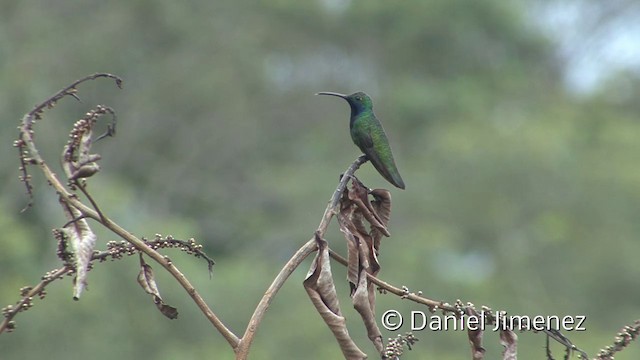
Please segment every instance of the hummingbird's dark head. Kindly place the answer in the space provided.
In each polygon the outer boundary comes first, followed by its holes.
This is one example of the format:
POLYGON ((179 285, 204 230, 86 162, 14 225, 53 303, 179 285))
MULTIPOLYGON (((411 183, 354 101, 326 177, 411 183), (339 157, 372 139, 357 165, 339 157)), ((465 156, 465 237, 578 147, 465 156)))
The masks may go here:
POLYGON ((365 111, 371 111, 373 106, 371 98, 367 94, 363 92, 357 92, 350 95, 346 95, 338 93, 330 92, 320 92, 315 95, 329 95, 338 97, 342 98, 348 102, 351 108, 351 112, 352 116, 359 114, 365 111))

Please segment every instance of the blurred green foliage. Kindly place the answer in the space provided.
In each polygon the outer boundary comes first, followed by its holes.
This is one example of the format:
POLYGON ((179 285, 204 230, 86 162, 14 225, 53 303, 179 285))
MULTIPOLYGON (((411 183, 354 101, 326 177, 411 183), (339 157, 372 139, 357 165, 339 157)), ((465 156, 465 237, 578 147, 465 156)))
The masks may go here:
MULTIPOLYGON (((34 105, 73 80, 94 72, 112 72, 126 79, 123 91, 102 80, 81 86, 82 104, 66 98, 37 125, 39 147, 54 167, 71 124, 96 103, 112 106, 119 114, 118 135, 94 146, 103 157, 101 173, 90 181, 90 190, 105 212, 136 235, 171 234, 178 238, 196 237, 217 262, 210 281, 204 263, 180 253, 168 252, 224 321, 240 334, 262 293, 290 255, 312 235, 340 174, 359 154, 348 135, 348 107, 311 95, 318 91, 369 92, 388 134, 408 190, 393 190, 392 237, 383 241, 381 278, 436 299, 469 301, 518 314, 587 315, 586 332, 566 334, 591 355, 612 341, 619 328, 639 317, 640 191, 640 80, 635 73, 614 74, 589 96, 574 96, 563 87, 561 60, 557 58, 553 42, 531 21, 531 2, 496 1, 265 1, 250 3, 231 1, 31 1, 3 0, 0 13, 0 107, 2 111, 0 224, 4 230, 0 246, 0 304, 15 303, 19 287, 36 283, 44 272, 58 265, 50 229, 64 224, 55 196, 34 169, 35 207, 19 214, 27 199, 17 177, 17 155, 11 145, 19 119, 34 105)), ((172 279, 159 271, 159 285, 165 301, 181 311, 178 321, 165 320, 136 283, 137 259, 98 265, 89 275, 89 289, 80 302, 71 302, 71 279, 53 284, 46 299, 16 318, 17 331, 0 336, 1 358, 47 359, 233 358, 232 352, 172 279)), ((340 351, 301 287, 307 263, 295 273, 273 303, 253 345, 252 358, 340 358, 340 351)), ((405 358, 467 359, 466 333, 417 332, 420 342, 405 358)), ((375 359, 356 312, 351 309, 342 267, 334 265, 344 312, 355 340, 375 359)), ((542 358, 544 339, 540 334, 522 333, 519 344, 521 359, 542 358)), ((380 295, 378 309, 424 310, 417 305, 380 295)), ((389 187, 368 163, 357 174, 369 187, 389 187)), ((491 358, 500 353, 497 333, 486 333, 485 342, 491 358)), ((334 225, 328 237, 333 249, 344 250, 344 241, 334 225)), ((617 359, 638 359, 640 352, 636 343, 617 359)), ((113 235, 98 232, 102 247, 113 235)))

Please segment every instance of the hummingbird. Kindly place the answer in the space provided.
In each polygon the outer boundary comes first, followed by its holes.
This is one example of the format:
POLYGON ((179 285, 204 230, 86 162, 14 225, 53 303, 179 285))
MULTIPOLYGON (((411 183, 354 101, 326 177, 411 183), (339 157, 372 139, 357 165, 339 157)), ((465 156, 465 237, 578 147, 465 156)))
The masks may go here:
POLYGON ((388 182, 401 189, 405 189, 405 185, 396 166, 388 139, 382 125, 373 112, 373 106, 371 98, 365 92, 358 92, 348 95, 332 92, 320 92, 315 95, 327 95, 339 97, 347 101, 351 108, 350 125, 350 132, 352 140, 368 158, 376 169, 388 182))

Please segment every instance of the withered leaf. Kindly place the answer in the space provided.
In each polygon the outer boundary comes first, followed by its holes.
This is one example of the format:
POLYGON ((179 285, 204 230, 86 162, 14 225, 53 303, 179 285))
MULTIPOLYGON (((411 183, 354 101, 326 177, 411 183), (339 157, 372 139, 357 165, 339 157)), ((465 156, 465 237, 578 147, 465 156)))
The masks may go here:
POLYGON ((500 330, 500 344, 504 346, 503 353, 503 360, 517 360, 517 340, 518 338, 516 333, 510 330, 500 330))
MULTIPOLYGON (((367 266, 362 266, 358 284, 351 296, 353 305, 360 315, 365 325, 369 339, 372 341, 377 351, 382 354, 384 350, 384 346, 381 333, 377 325, 375 317, 375 290, 372 285, 367 281, 366 270, 367 266)), ((365 259, 366 245, 361 244, 359 248, 361 253, 360 259, 365 259)))
POLYGON ((90 163, 82 165, 74 171, 73 172, 69 178, 71 180, 75 180, 81 178, 87 178, 92 176, 97 173, 100 169, 99 165, 95 163, 90 163))
MULTIPOLYGON (((483 339, 483 328, 484 324, 477 324, 477 328, 472 330, 473 329, 468 329, 467 333, 469 341, 471 347, 472 357, 473 360, 480 360, 484 359, 485 349, 482 345, 483 339)), ((466 315, 478 318, 480 318, 476 310, 471 307, 467 309, 466 315)))
POLYGON ((358 283, 358 279, 360 274, 359 246, 360 238, 356 235, 358 233, 353 224, 351 218, 348 214, 349 210, 348 209, 346 214, 342 211, 338 216, 339 227, 344 236, 347 241, 347 247, 348 251, 347 258, 347 279, 350 284, 352 291, 354 290, 358 283))
POLYGON ((162 299, 157 299, 160 300, 156 302, 154 298, 154 301, 160 312, 168 318, 171 319, 177 319, 178 315, 178 310, 175 308, 164 303, 162 299))
POLYGON ((92 129, 93 121, 87 121, 86 123, 87 125, 85 129, 82 133, 80 145, 78 151, 78 164, 85 164, 90 161, 90 151, 92 143, 92 133, 93 133, 92 129))
POLYGON ((377 258, 379 246, 375 246, 374 239, 371 234, 375 233, 380 237, 380 232, 373 228, 370 232, 366 229, 361 212, 359 211, 354 211, 351 220, 355 229, 354 234, 366 244, 368 250, 365 254, 368 261, 368 272, 373 275, 376 275, 380 269, 380 265, 377 258))
POLYGON ((381 189, 369 191, 355 176, 351 178, 352 187, 345 189, 340 200, 340 209, 337 215, 340 230, 343 234, 347 242, 348 255, 347 260, 347 279, 350 285, 353 305, 360 315, 366 327, 368 336, 380 354, 384 355, 384 346, 381 333, 376 322, 375 313, 376 292, 373 284, 368 281, 367 274, 376 275, 381 268, 377 257, 379 251, 381 236, 390 236, 386 225, 389 221, 391 206, 391 196, 387 190, 381 189), (369 194, 374 198, 373 203, 370 199, 369 194), (370 225, 368 230, 365 222, 370 225))
POLYGON ((363 359, 367 358, 366 354, 362 352, 351 338, 348 332, 345 319, 342 315, 340 310, 339 303, 331 271, 327 242, 316 233, 315 235, 318 246, 318 250, 303 284, 307 293, 316 309, 335 337, 346 359, 363 359))
MULTIPOLYGON (((349 194, 342 198, 338 219, 340 230, 344 235, 348 245, 348 279, 353 292, 358 283, 363 266, 369 274, 376 275, 381 268, 377 257, 379 249, 379 239, 383 230, 388 232, 383 224, 378 222, 375 208, 369 201, 367 188, 355 178, 352 181, 353 185, 352 189, 344 191, 349 194), (362 253, 358 250, 361 244, 365 244, 367 251, 362 253), (371 231, 367 230, 363 220, 367 220, 371 226, 371 231), (378 238, 377 244, 374 239, 373 234, 378 238)), ((390 196, 387 190, 376 190, 375 195, 380 207, 384 213, 384 221, 388 221, 390 206, 390 196)))
POLYGON ((369 193, 374 197, 374 201, 372 203, 373 208, 383 224, 387 225, 390 218, 391 208, 391 194, 388 190, 384 189, 374 189, 369 193))
POLYGON ((353 305, 362 317, 370 339, 378 351, 382 352, 384 347, 381 334, 375 320, 375 291, 367 280, 367 273, 376 274, 380 268, 376 255, 377 250, 373 247, 373 241, 364 224, 365 219, 370 223, 372 228, 381 228, 386 229, 379 221, 373 207, 369 201, 367 188, 356 179, 352 179, 353 187, 347 191, 349 195, 342 200, 342 204, 338 219, 340 230, 344 235, 348 245, 348 255, 347 276, 351 289, 351 294, 353 305))
POLYGON ((377 229, 386 236, 390 236, 390 233, 377 214, 369 200, 368 194, 369 192, 367 188, 355 177, 352 181, 352 188, 347 190, 348 192, 348 197, 356 206, 362 215, 365 217, 372 227, 377 229))
POLYGON ((96 242, 97 237, 90 227, 86 219, 80 218, 81 214, 79 210, 71 206, 60 197, 59 201, 68 220, 69 224, 61 230, 70 242, 74 258, 74 263, 76 270, 76 275, 74 283, 73 299, 78 301, 84 289, 87 287, 87 281, 88 271, 96 242))
MULTIPOLYGON (((71 180, 75 180, 81 178, 88 178, 99 172, 100 168, 96 162, 102 158, 99 154, 90 154, 92 144, 93 126, 95 119, 84 118, 76 122, 70 134, 70 139, 63 149, 62 160, 62 165, 66 175, 71 180)), ((94 113, 90 112, 88 115, 94 113)))
POLYGON ((157 296, 159 299, 159 292, 156 284, 152 267, 145 262, 143 258, 142 254, 140 254, 140 264, 141 268, 137 278, 138 282, 145 292, 149 294, 157 296))
POLYGON ((171 319, 175 319, 178 317, 178 313, 177 309, 166 304, 165 304, 160 295, 154 275, 152 267, 145 262, 142 254, 140 254, 140 271, 137 278, 138 282, 145 292, 146 292, 152 296, 154 302, 162 314, 171 319))
MULTIPOLYGON (((378 217, 383 225, 387 226, 390 218, 391 208, 391 194, 388 190, 384 189, 373 189, 370 194, 376 199, 372 203, 373 208, 378 217)), ((388 230, 386 234, 377 228, 372 228, 371 233, 373 240, 373 245, 376 250, 379 250, 382 235, 388 236, 388 230)))

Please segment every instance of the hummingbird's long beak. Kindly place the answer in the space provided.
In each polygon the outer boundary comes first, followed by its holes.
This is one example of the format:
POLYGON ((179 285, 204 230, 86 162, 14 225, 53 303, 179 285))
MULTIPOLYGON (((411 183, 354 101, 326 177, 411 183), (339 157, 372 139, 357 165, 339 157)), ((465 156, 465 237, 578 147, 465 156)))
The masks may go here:
POLYGON ((319 92, 314 95, 329 95, 339 97, 344 99, 348 96, 343 94, 332 92, 319 92))

